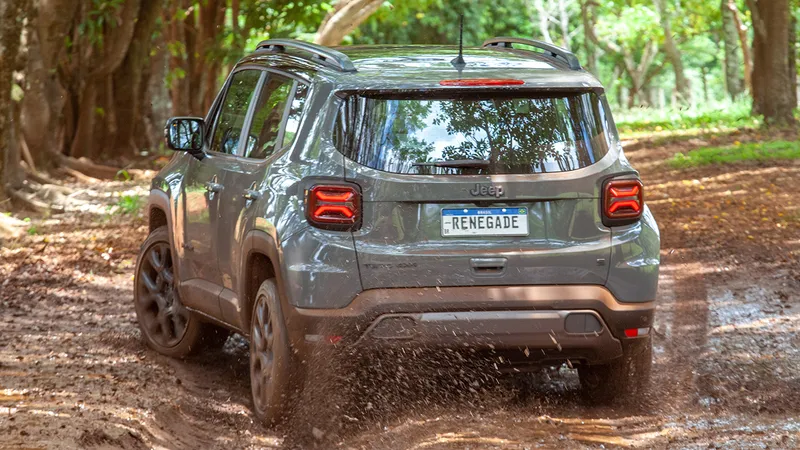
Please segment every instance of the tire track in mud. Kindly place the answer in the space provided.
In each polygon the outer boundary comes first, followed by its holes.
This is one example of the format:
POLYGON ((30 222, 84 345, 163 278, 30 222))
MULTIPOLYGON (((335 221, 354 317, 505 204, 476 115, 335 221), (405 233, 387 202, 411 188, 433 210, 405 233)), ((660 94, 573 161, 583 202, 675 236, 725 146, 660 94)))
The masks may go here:
MULTIPOLYGON (((429 411, 409 410, 373 425, 363 424, 360 432, 352 433, 337 444, 339 448, 413 448, 417 446, 439 448, 526 448, 539 445, 567 448, 585 448, 600 445, 626 447, 664 448, 669 445, 675 426, 679 427, 683 417, 697 411, 697 368, 707 342, 709 306, 702 265, 694 260, 690 251, 680 250, 663 256, 656 320, 654 327, 655 363, 650 390, 646 398, 639 402, 604 407, 588 406, 582 403, 577 392, 578 386, 576 374, 563 370, 536 378, 532 390, 508 394, 502 399, 488 399, 478 394, 468 399, 477 407, 470 411, 463 403, 432 399, 429 411)), ((488 386, 489 396, 496 396, 504 387, 488 386)), ((407 401, 415 400, 412 392, 407 401)))
POLYGON ((253 444, 252 437, 256 436, 263 447, 278 447, 282 441, 276 435, 260 425, 255 419, 250 410, 249 376, 246 355, 242 352, 243 339, 236 337, 230 339, 223 350, 211 351, 190 359, 178 360, 159 355, 153 351, 149 351, 156 363, 171 368, 171 376, 163 381, 163 389, 173 392, 164 396, 171 399, 154 409, 152 417, 153 427, 146 427, 154 442, 168 448, 185 449, 208 448, 242 448, 253 444))
POLYGON ((667 253, 661 266, 660 293, 655 328, 656 345, 664 350, 662 357, 657 357, 651 385, 652 396, 657 398, 660 405, 667 406, 673 411, 682 411, 697 405, 697 388, 696 375, 701 356, 707 343, 708 329, 709 301, 701 264, 692 260, 690 251, 684 249, 667 253))

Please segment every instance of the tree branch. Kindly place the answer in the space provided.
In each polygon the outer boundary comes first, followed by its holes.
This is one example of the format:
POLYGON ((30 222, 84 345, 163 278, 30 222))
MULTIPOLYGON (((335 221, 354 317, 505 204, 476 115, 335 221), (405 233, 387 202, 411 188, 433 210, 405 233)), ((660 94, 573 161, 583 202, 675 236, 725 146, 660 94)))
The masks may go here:
POLYGON ((538 18, 540 31, 544 40, 549 43, 553 43, 552 37, 549 32, 549 22, 551 17, 549 11, 546 10, 543 3, 543 0, 535 0, 534 5, 537 11, 538 18))
POLYGON ((734 0, 728 0, 727 4, 727 8, 731 11, 738 34, 744 62, 744 77, 745 85, 748 91, 752 92, 752 59, 749 44, 747 40, 747 29, 741 19, 738 8, 734 0))
POLYGON ((340 0, 333 9, 327 14, 319 28, 316 36, 313 42, 323 45, 338 45, 345 36, 352 32, 356 28, 382 5, 382 0, 340 0))
POLYGON ((589 8, 593 8, 599 5, 592 0, 586 0, 581 6, 585 31, 592 42, 607 53, 612 53, 623 54, 622 48, 612 41, 602 41, 599 39, 594 31, 594 26, 596 21, 589 8))
POLYGON ((754 27, 754 32, 758 33, 762 39, 766 39, 767 33, 766 25, 763 20, 761 16, 760 12, 758 8, 758 4, 759 0, 746 0, 746 3, 751 12, 753 25, 754 27))

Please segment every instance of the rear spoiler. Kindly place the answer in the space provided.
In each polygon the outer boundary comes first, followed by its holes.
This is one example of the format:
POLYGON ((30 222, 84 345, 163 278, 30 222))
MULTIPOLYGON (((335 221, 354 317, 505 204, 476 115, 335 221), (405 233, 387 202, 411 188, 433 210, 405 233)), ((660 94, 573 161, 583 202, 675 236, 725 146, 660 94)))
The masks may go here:
POLYGON ((543 97, 566 96, 588 93, 594 93, 602 96, 605 92, 604 87, 580 86, 551 87, 516 85, 514 86, 482 86, 476 87, 454 86, 440 86, 428 88, 364 89, 344 89, 333 92, 337 97, 342 98, 353 96, 388 99, 419 99, 423 100, 465 98, 487 95, 494 97, 543 97))

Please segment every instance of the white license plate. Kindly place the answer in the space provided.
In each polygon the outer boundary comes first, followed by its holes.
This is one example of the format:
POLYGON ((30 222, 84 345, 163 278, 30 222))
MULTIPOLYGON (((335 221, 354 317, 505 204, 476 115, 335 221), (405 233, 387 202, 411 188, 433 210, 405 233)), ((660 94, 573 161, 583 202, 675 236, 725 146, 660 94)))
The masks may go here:
POLYGON ((489 236, 525 236, 529 235, 528 226, 528 208, 465 208, 457 209, 443 209, 441 213, 441 219, 442 237, 489 236))

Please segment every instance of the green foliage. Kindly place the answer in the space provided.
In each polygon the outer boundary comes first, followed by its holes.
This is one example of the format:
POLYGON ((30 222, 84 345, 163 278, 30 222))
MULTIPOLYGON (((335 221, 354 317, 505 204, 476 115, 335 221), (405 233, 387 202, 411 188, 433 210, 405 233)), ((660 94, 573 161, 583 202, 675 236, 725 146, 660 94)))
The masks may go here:
MULTIPOLYGON (((315 32, 327 12, 332 6, 332 2, 305 0, 278 0, 272 1, 240 0, 238 14, 233 11, 231 2, 222 2, 225 7, 223 26, 215 30, 214 42, 203 42, 201 54, 188 55, 186 43, 178 41, 166 41, 166 47, 170 57, 185 61, 193 58, 222 62, 222 67, 218 75, 218 81, 221 85, 230 67, 246 54, 253 50, 260 40, 271 38, 286 37, 312 40, 315 32)), ((188 30, 202 28, 200 12, 207 3, 203 0, 195 0, 184 7, 176 8, 174 14, 166 18, 165 22, 186 22, 188 30)), ((187 77, 186 63, 183 67, 172 64, 165 78, 166 87, 171 89, 177 80, 181 80, 187 77)), ((170 25, 161 24, 165 27, 170 25)))
POLYGON ((234 18, 230 13, 226 21, 226 25, 220 36, 220 47, 208 57, 218 57, 224 60, 226 64, 233 63, 250 51, 262 40, 270 38, 297 38, 312 41, 316 31, 326 14, 332 7, 332 1, 293 0, 264 1, 256 0, 243 0, 239 17, 234 18), (237 21, 237 29, 239 33, 234 33, 233 20, 237 21))
POLYGON ((143 197, 136 195, 124 195, 119 198, 116 204, 109 207, 108 210, 110 215, 137 215, 145 204, 143 197))
MULTIPOLYGON (((123 4, 124 0, 91 0, 91 8, 86 15, 85 19, 79 24, 78 29, 79 34, 86 37, 91 44, 99 47, 103 47, 103 36, 105 27, 116 27, 117 23, 114 19, 119 10, 123 4)), ((68 48, 72 45, 71 41, 65 41, 65 44, 68 48)))
POLYGON ((115 178, 115 179, 123 181, 130 181, 132 178, 130 174, 127 170, 123 169, 121 169, 116 173, 115 178))
POLYGON ((596 26, 595 32, 600 40, 615 41, 624 47, 635 49, 644 48, 644 44, 651 40, 663 40, 663 30, 659 23, 659 17, 652 2, 639 2, 619 8, 615 8, 612 2, 606 2, 607 6, 596 26))
POLYGON ((678 110, 669 109, 657 110, 646 108, 634 109, 617 114, 617 127, 623 135, 638 132, 666 131, 700 129, 758 127, 761 123, 760 118, 750 116, 750 107, 749 102, 741 101, 734 103, 725 103, 701 108, 678 110))
POLYGON ((531 2, 524 0, 512 0, 501 2, 462 0, 415 0, 409 1, 387 3, 365 22, 351 38, 353 44, 438 44, 457 45, 459 33, 459 15, 464 14, 464 41, 467 46, 479 45, 487 38, 498 35, 532 36, 535 32, 529 13, 531 2))
POLYGON ((714 164, 726 164, 747 161, 762 161, 784 159, 800 159, 800 141, 779 141, 748 143, 744 144, 738 143, 731 146, 704 148, 690 151, 686 154, 682 153, 677 153, 670 162, 673 167, 680 168, 693 167, 714 164))
POLYGON ((165 81, 167 88, 172 88, 175 81, 183 79, 186 77, 186 72, 183 68, 179 67, 175 67, 167 73, 166 78, 165 76, 165 81))
MULTIPOLYGON (((509 35, 542 39, 540 13, 534 0, 511 0, 500 2, 465 0, 410 0, 388 2, 357 29, 344 44, 442 44, 453 45, 457 43, 459 15, 464 14, 464 45, 475 46, 492 36, 509 35)), ((594 30, 600 41, 620 49, 637 65, 645 48, 650 41, 661 44, 655 59, 646 74, 644 85, 635 103, 662 106, 657 92, 663 92, 664 103, 669 104, 675 86, 674 73, 663 51, 664 34, 660 15, 653 0, 604 0, 600 2, 588 2, 584 0, 564 0, 560 2, 543 0, 550 36, 556 44, 563 45, 564 40, 583 63, 587 64, 588 54, 580 5, 591 4, 595 22, 594 30), (567 16, 567 36, 562 33, 559 7, 563 3, 567 16)), ((722 21, 720 1, 688 0, 664 0, 674 39, 681 53, 685 75, 689 80, 695 106, 725 99, 724 53, 721 32, 722 21)), ((631 74, 624 70, 620 54, 597 49, 597 75, 606 87, 611 103, 617 106, 626 102, 623 92, 632 85, 631 74)), ((748 29, 752 27, 744 0, 737 0, 741 18, 748 29)))

